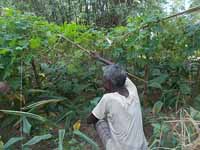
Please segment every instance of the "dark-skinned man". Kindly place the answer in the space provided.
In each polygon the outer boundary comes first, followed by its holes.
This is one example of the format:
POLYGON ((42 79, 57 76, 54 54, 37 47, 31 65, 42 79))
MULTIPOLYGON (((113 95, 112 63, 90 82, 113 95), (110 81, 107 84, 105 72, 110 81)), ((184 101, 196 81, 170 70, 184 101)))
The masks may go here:
MULTIPOLYGON (((148 144, 145 137, 143 129, 143 125, 141 109, 140 102, 136 86, 134 84, 127 76, 127 74, 120 66, 108 61, 110 65, 103 67, 103 84, 106 92, 101 99, 87 119, 88 124, 94 124, 97 132, 106 150, 148 150, 148 144)), ((102 58, 97 55, 98 54, 93 54, 93 58, 94 57, 101 60, 102 58)))

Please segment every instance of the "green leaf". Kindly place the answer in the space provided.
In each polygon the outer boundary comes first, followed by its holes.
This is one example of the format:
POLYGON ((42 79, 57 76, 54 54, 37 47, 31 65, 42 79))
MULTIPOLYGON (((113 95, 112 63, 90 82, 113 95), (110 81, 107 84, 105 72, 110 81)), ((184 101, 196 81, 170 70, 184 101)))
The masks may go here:
POLYGON ((93 98, 90 102, 90 103, 92 106, 96 106, 101 98, 102 97, 97 97, 93 98))
POLYGON ((68 111, 68 112, 61 116, 56 122, 57 123, 58 123, 65 118, 69 118, 67 117, 75 112, 72 111, 68 111))
POLYGON ((99 147, 95 141, 94 141, 86 135, 80 131, 79 130, 75 130, 74 132, 73 130, 73 133, 81 138, 87 142, 92 145, 95 150, 99 150, 99 147))
POLYGON ((7 110, 0 110, 0 112, 1 112, 12 115, 26 117, 35 119, 40 121, 45 122, 47 119, 43 117, 32 113, 19 111, 7 110))
POLYGON ((71 74, 76 72, 77 70, 77 69, 74 64, 69 64, 67 67, 69 73, 71 74))
POLYGON ((155 82, 151 82, 153 83, 148 84, 148 88, 149 87, 155 88, 162 89, 162 87, 159 83, 155 82))
POLYGON ((4 149, 6 150, 7 149, 14 144, 18 142, 23 140, 25 138, 23 137, 13 137, 7 141, 4 146, 4 149))
POLYGON ((193 119, 198 120, 200 120, 200 111, 198 111, 195 109, 191 107, 190 108, 190 113, 193 119))
POLYGON ((200 95, 199 95, 195 97, 194 100, 193 104, 192 105, 196 110, 200 111, 200 95))
POLYGON ((161 74, 161 75, 157 77, 152 80, 150 80, 150 84, 151 83, 155 82, 160 84, 164 83, 167 79, 168 78, 168 74, 161 74))
POLYGON ((159 101, 158 101, 154 104, 153 109, 152 111, 154 115, 155 114, 156 114, 160 112, 162 108, 163 104, 163 102, 159 101))
POLYGON ((46 140, 52 138, 52 135, 50 134, 44 134, 46 135, 36 136, 35 136, 23 145, 23 147, 25 147, 33 145, 38 143, 43 140, 46 140))
POLYGON ((191 89, 189 85, 184 83, 179 85, 180 89, 180 92, 183 94, 188 95, 186 94, 191 94, 191 89))
POLYGON ((28 93, 48 93, 50 91, 38 89, 30 89, 29 88, 28 93))
POLYGON ((79 142, 74 138, 73 138, 69 141, 67 142, 71 145, 77 144, 79 142))
POLYGON ((10 50, 6 49, 0 49, 0 55, 4 55, 10 52, 10 50))
POLYGON ((34 38, 29 41, 30 43, 30 48, 34 49, 39 48, 40 48, 41 44, 41 39, 39 38, 34 38))
POLYGON ((65 134, 65 129, 60 129, 59 132, 59 141, 58 150, 63 150, 63 142, 65 134))
POLYGON ((0 150, 3 150, 4 146, 4 144, 1 140, 0 138, 0 150))
POLYGON ((0 64, 0 69, 4 69, 4 65, 2 64, 0 64))
POLYGON ((34 103, 22 108, 23 110, 35 108, 40 107, 47 104, 52 103, 57 103, 63 101, 63 99, 48 99, 50 100, 45 100, 34 103))
POLYGON ((30 134, 31 128, 32 126, 29 122, 26 117, 23 117, 22 121, 23 123, 23 128, 22 129, 24 133, 29 134, 30 134))
POLYGON ((23 47, 19 47, 19 46, 15 48, 18 52, 19 51, 23 50, 23 47))
POLYGON ((153 126, 153 135, 155 136, 159 134, 161 130, 160 131, 161 127, 161 124, 159 123, 154 123, 150 124, 153 126))
POLYGON ((161 73, 159 69, 153 69, 152 74, 153 76, 157 76, 161 75, 161 73))

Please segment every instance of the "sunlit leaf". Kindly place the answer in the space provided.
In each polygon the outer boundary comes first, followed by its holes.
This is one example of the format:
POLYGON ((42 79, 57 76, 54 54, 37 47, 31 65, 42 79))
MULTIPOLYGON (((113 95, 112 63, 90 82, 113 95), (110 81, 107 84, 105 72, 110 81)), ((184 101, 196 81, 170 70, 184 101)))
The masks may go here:
POLYGON ((44 122, 46 121, 46 118, 43 117, 32 113, 19 111, 7 110, 0 110, 0 112, 4 112, 3 113, 17 116, 24 116, 30 118, 31 118, 44 122))
POLYGON ((23 147, 25 147, 33 145, 38 143, 42 141, 43 140, 47 140, 53 137, 52 136, 51 134, 44 134, 46 135, 36 136, 35 136, 23 145, 23 147))
POLYGON ((57 103, 63 101, 63 99, 48 99, 50 100, 45 100, 34 103, 29 105, 22 108, 23 110, 35 108, 43 106, 47 104, 53 103, 57 103))
POLYGON ((0 55, 4 55, 10 52, 10 50, 6 49, 0 49, 0 55))
POLYGON ((153 109, 152 111, 154 115, 155 114, 156 114, 160 112, 162 108, 163 104, 163 102, 159 101, 158 101, 154 104, 153 109))
POLYGON ((30 134, 31 128, 32 126, 29 122, 26 117, 23 117, 22 121, 23 123, 22 129, 24 133, 29 134, 30 134))
POLYGON ((94 150, 99 150, 99 147, 95 141, 94 141, 86 135, 80 131, 79 130, 75 130, 74 132, 73 130, 73 133, 81 138, 93 146, 94 150))
POLYGON ((149 87, 155 88, 162 89, 162 87, 159 83, 155 82, 151 82, 153 83, 148 84, 148 88, 149 87))
POLYGON ((59 132, 59 139, 58 150, 63 150, 63 142, 65 134, 65 129, 60 129, 59 132))
POLYGON ((34 38, 29 41, 30 43, 30 47, 33 49, 40 48, 41 44, 41 40, 38 36, 38 38, 34 38))
POLYGON ((193 119, 198 120, 200 120, 200 111, 198 111, 195 109, 191 107, 190 108, 190 113, 193 119))
POLYGON ((79 120, 75 122, 73 126, 74 131, 75 130, 79 130, 81 126, 81 120, 79 120))
POLYGON ((4 149, 6 150, 11 146, 16 143, 23 140, 25 138, 23 137, 13 137, 7 141, 4 146, 4 149))

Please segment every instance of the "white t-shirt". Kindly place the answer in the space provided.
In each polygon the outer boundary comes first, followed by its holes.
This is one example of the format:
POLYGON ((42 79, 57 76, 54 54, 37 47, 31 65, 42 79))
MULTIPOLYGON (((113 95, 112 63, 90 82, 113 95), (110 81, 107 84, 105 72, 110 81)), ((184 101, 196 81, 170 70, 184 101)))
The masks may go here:
POLYGON ((109 150, 146 150, 147 148, 147 143, 143 130, 143 126, 141 109, 140 102, 136 86, 132 83, 130 79, 127 78, 125 84, 125 85, 129 92, 129 96, 127 97, 121 95, 117 92, 112 93, 104 94, 102 98, 95 108, 94 108, 92 112, 95 117, 99 119, 106 119, 109 125, 110 130, 111 134, 111 141, 110 139, 108 143, 107 141, 106 149, 109 150))

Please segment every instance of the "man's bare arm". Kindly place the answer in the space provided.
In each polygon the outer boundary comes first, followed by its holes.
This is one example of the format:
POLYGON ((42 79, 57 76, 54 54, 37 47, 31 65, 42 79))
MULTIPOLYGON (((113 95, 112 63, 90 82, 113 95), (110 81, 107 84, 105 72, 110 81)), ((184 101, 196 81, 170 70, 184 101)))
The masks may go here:
POLYGON ((88 117, 87 119, 87 123, 90 124, 96 124, 97 123, 99 119, 97 118, 91 113, 88 117))

